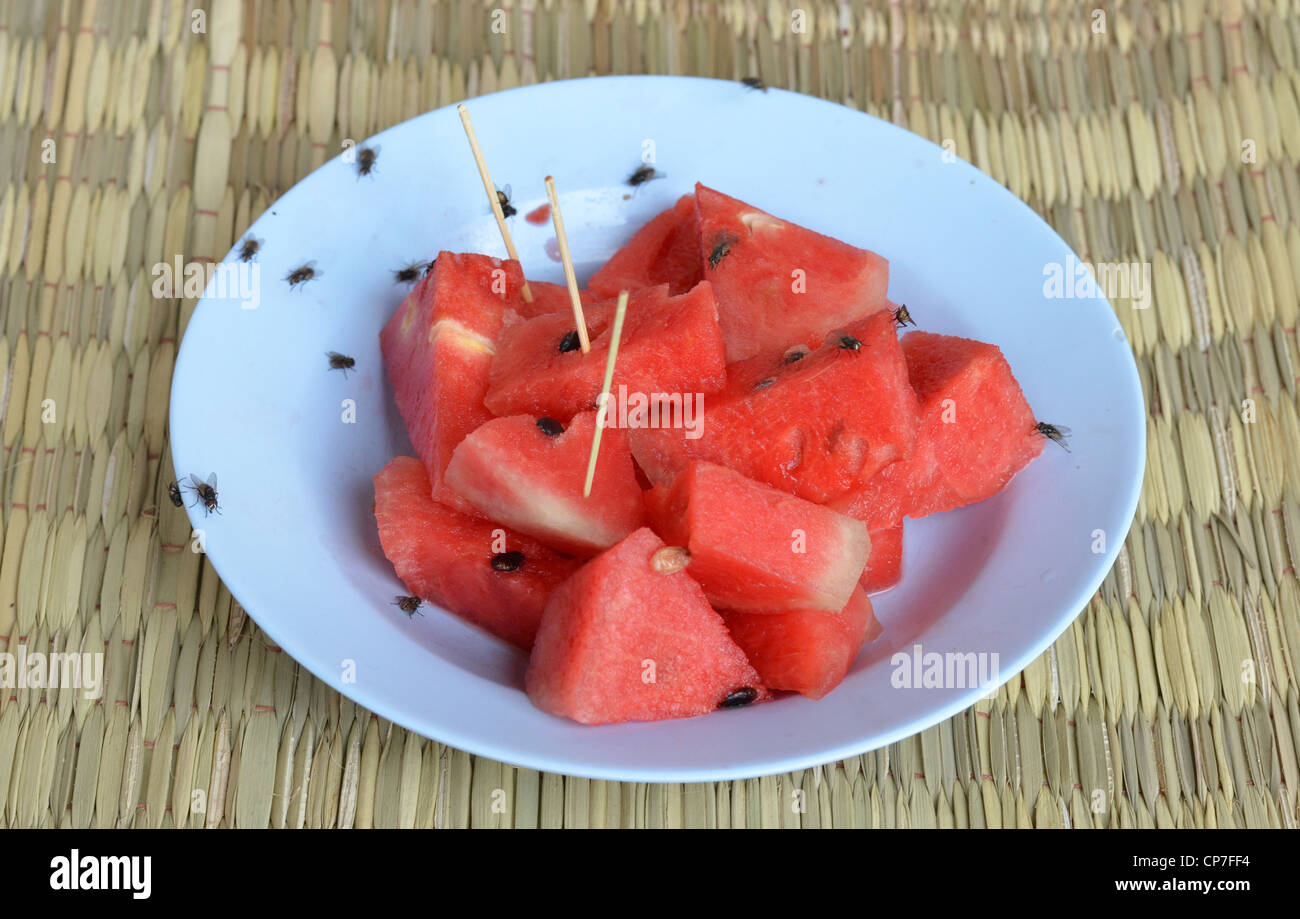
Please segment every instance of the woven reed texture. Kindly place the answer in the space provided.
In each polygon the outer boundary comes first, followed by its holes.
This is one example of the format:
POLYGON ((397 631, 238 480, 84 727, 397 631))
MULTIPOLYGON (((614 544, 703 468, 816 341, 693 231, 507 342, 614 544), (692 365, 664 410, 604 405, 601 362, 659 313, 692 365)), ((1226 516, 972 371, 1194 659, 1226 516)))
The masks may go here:
POLYGON ((1300 533, 1296 315, 1300 249, 1300 10, 1292 0, 1145 2, 877 0, 722 3, 588 0, 0 0, 0 368, 3 445, 0 633, 9 650, 105 650, 107 688, 101 705, 70 689, 0 692, 0 824, 8 826, 412 826, 1190 827, 1295 825, 1300 729, 1300 598, 1294 565, 1300 533), (339 696, 269 643, 191 546, 187 517, 169 503, 168 397, 176 347, 195 302, 151 297, 154 263, 218 258, 272 200, 341 146, 431 108, 525 82, 631 71, 746 77, 842 102, 906 126, 970 160, 1029 203, 1088 261, 1152 264, 1154 296, 1150 309, 1116 308, 1136 353, 1150 409, 1148 474, 1135 524, 1105 585, 1054 647, 985 702, 925 732, 870 754, 800 773, 699 785, 623 785, 517 770, 411 735, 339 696))

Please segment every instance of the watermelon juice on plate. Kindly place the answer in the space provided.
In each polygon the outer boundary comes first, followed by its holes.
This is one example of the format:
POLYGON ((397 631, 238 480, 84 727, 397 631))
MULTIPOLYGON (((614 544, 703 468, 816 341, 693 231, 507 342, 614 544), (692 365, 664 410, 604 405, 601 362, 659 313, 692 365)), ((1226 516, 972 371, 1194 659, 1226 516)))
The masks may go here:
POLYGON ((1040 653, 1083 607, 1113 559, 1134 513, 1144 454, 1144 417, 1132 356, 1106 301, 1047 298, 1043 273, 1071 255, 1063 242, 1007 191, 922 139, 843 107, 779 91, 760 94, 720 81, 643 77, 549 83, 474 100, 480 143, 498 181, 510 181, 520 214, 545 202, 540 176, 555 175, 593 332, 593 355, 563 349, 573 321, 554 260, 551 227, 510 221, 521 264, 507 262, 453 110, 434 111, 377 136, 381 168, 362 178, 343 160, 328 162, 255 223, 264 288, 256 311, 205 298, 186 332, 173 387, 172 440, 176 467, 220 473, 222 514, 203 521, 211 563, 271 638, 322 679, 389 719, 468 751, 535 768, 612 779, 702 781, 786 771, 871 749, 944 719, 989 690, 958 672, 936 686, 910 667, 927 654, 976 660, 1004 681, 1040 653), (605 429, 595 503, 572 495, 593 418, 587 398, 613 293, 634 292, 616 370, 643 388, 702 395, 701 437, 677 428, 605 429), (496 270, 541 292, 527 305, 475 284, 496 270), (415 293, 394 286, 389 268, 442 253, 415 293), (663 178, 632 188, 624 183, 649 137, 663 178), (1038 421, 1070 426, 1069 452, 1046 443, 1038 421), (311 259, 321 276, 296 287, 277 280, 311 259), (330 350, 355 358, 347 377, 321 366, 330 350), (411 592, 429 600, 412 616, 393 601, 411 592), (803 553, 776 538, 784 529, 804 531, 803 553), (1106 532, 1106 552, 1092 553, 1095 530, 1106 532))

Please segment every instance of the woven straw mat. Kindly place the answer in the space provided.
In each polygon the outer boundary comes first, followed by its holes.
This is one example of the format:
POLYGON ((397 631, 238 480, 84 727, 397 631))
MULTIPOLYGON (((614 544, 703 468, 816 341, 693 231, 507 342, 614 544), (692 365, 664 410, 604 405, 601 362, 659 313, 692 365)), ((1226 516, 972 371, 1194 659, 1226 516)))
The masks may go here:
POLYGON ((777 2, 630 0, 0 0, 0 427, 3 431, 0 639, 9 648, 106 649, 103 705, 70 690, 5 689, 0 698, 0 824, 8 826, 311 826, 1292 827, 1300 733, 1300 550, 1297 280, 1300 275, 1300 3, 1284 0, 1110 2, 1047 0, 874 0, 777 2), (1116 309, 1136 354, 1149 407, 1147 477, 1135 523, 1104 586, 1050 650, 979 706, 884 750, 794 774, 696 785, 615 784, 514 769, 408 733, 340 697, 270 643, 189 543, 187 516, 169 503, 168 397, 176 350, 195 302, 152 298, 150 265, 219 257, 278 195, 352 139, 460 99, 545 79, 637 72, 749 77, 862 109, 944 144, 1023 198, 1087 261, 1151 264, 1152 306, 1116 309))

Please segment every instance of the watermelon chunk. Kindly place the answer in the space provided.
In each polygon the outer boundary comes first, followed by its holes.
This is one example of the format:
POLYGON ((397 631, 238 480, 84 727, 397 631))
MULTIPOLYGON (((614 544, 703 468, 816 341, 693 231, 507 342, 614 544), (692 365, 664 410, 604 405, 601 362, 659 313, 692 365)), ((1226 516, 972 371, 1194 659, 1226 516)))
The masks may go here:
POLYGON ((587 556, 613 545, 644 523, 644 508, 624 432, 615 428, 604 430, 590 497, 582 495, 597 413, 588 412, 575 415, 566 428, 554 419, 519 414, 489 421, 466 437, 456 449, 444 476, 448 488, 487 517, 535 538, 559 550, 587 556))
POLYGON ((901 522, 892 526, 871 530, 869 534, 871 541, 871 552, 860 581, 862 588, 869 593, 880 592, 894 586, 902 579, 903 526, 901 522))
POLYGON ((863 589, 857 588, 842 609, 831 612, 819 610, 797 610, 780 613, 761 613, 726 611, 722 613, 728 629, 769 689, 794 691, 815 699, 821 698, 841 683, 863 644, 877 637, 883 631, 875 618, 871 604, 863 589))
POLYGON ((885 467, 867 481, 828 501, 828 506, 865 522, 872 532, 891 526, 920 505, 915 503, 936 486, 933 452, 925 434, 926 427, 924 419, 918 429, 918 440, 912 456, 885 467))
POLYGON ((453 321, 468 331, 494 341, 504 326, 514 321, 521 298, 523 275, 518 262, 474 253, 455 253, 442 250, 412 291, 419 299, 419 318, 425 320, 427 327, 439 322, 453 321))
POLYGON ((671 295, 689 292, 704 277, 699 253, 699 234, 694 195, 687 194, 672 207, 662 212, 648 222, 590 278, 588 286, 600 298, 614 298, 622 290, 633 291, 667 283, 671 295))
POLYGON ((690 549, 689 574, 702 585, 710 602, 718 608, 781 612, 792 609, 841 610, 858 584, 871 549, 866 526, 854 519, 748 479, 734 471, 710 463, 693 462, 672 486, 661 485, 647 493, 647 506, 657 531, 669 542, 690 549))
MULTIPOLYGON (((534 298, 531 304, 520 297, 514 308, 521 318, 527 319, 542 315, 563 314, 572 316, 572 307, 567 285, 541 281, 531 280, 527 283, 534 298)), ((579 290, 579 297, 584 309, 596 301, 596 296, 589 290, 579 290)))
POLYGON ((563 556, 533 540, 481 518, 467 516, 431 500, 428 474, 419 459, 397 456, 375 478, 375 512, 382 549, 410 593, 446 609, 525 650, 530 648, 551 591, 578 569, 581 561, 563 556))
POLYGON ((1004 488, 1013 476, 1041 451, 1044 438, 1036 432, 1033 413, 1001 352, 995 345, 958 337, 917 331, 903 337, 902 344, 911 383, 919 398, 921 419, 916 452, 907 462, 888 467, 861 487, 833 502, 836 508, 868 523, 871 528, 897 520, 904 514, 915 518, 948 510, 987 498, 1004 488))
POLYGON ((642 428, 629 431, 633 454, 651 482, 670 481, 693 457, 733 468, 745 476, 821 504, 868 480, 884 466, 911 455, 916 435, 917 404, 891 313, 882 312, 847 327, 813 352, 797 351, 799 358, 762 356, 729 367, 727 390, 705 399, 705 419, 699 439, 690 439, 682 429, 642 428))
POLYGON ((533 703, 545 711, 588 724, 688 717, 714 711, 726 700, 763 699, 769 695, 700 588, 684 570, 660 574, 651 559, 665 544, 647 528, 641 528, 588 563, 553 592, 542 619, 526 675, 526 690, 533 703))
POLYGON ((913 332, 902 339, 912 384, 924 406, 927 440, 933 454, 936 472, 942 491, 927 501, 914 502, 911 515, 932 513, 988 498, 1005 487, 1015 473, 1040 453, 1045 439, 1036 431, 1033 413, 1001 350, 993 344, 925 332, 913 332), (945 419, 945 409, 950 403, 952 415, 945 419))
POLYGON ((442 475, 456 445, 469 433, 492 417, 483 404, 497 339, 506 323, 513 321, 523 277, 517 263, 481 255, 440 252, 430 273, 419 281, 388 322, 380 334, 381 349, 397 405, 417 454, 425 464, 436 496, 451 501, 442 485, 442 475))
POLYGON ((763 353, 779 353, 794 345, 816 346, 826 334, 887 307, 888 262, 878 255, 775 217, 755 207, 697 183, 696 198, 704 278, 713 282, 729 363, 763 353))
MULTIPOLYGON (((503 332, 492 368, 485 406, 497 415, 528 413, 566 420, 577 412, 593 409, 602 386, 616 304, 606 300, 587 309, 585 314, 592 350, 584 355, 578 348, 571 313, 540 316, 517 325, 503 332)), ((643 289, 631 295, 618 351, 615 381, 630 392, 653 393, 711 393, 723 388, 726 378, 722 341, 712 291, 705 283, 678 297, 669 297, 667 285, 643 289)))

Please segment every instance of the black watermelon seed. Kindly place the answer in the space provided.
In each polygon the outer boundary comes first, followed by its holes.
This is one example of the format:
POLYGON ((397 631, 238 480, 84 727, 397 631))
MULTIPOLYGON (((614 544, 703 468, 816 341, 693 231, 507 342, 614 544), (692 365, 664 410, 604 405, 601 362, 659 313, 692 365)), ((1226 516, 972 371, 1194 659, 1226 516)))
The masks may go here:
POLYGON ((519 569, 524 565, 525 559, 524 553, 519 551, 508 551, 495 554, 491 561, 491 565, 494 570, 500 572, 512 572, 519 569))
POLYGON ((538 428, 545 434, 553 437, 562 434, 565 430, 562 424, 550 417, 540 417, 536 422, 538 428))
POLYGON ((580 341, 578 333, 575 329, 565 334, 559 344, 559 351, 563 353, 571 352, 580 349, 580 341))
POLYGON ((758 391, 766 388, 772 385, 777 381, 774 377, 772 378, 767 378, 760 381, 754 386, 754 391, 758 391))
POLYGON ((757 690, 751 687, 741 687, 728 695, 720 704, 719 708, 736 708, 745 706, 753 702, 758 696, 757 690))
POLYGON ((806 356, 806 352, 796 348, 786 353, 783 358, 783 363, 790 364, 800 361, 806 356))

